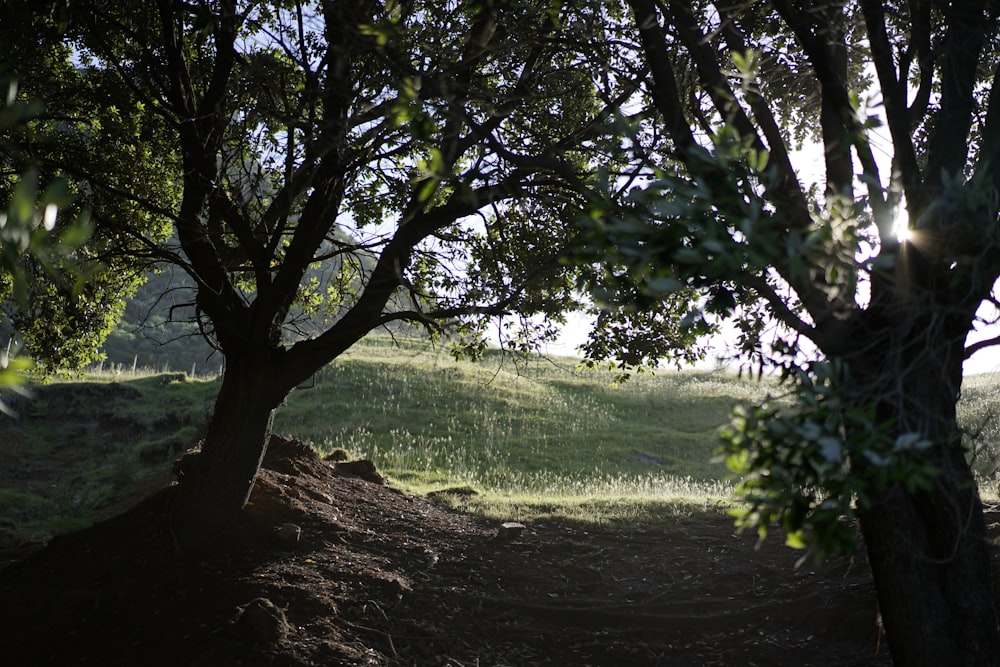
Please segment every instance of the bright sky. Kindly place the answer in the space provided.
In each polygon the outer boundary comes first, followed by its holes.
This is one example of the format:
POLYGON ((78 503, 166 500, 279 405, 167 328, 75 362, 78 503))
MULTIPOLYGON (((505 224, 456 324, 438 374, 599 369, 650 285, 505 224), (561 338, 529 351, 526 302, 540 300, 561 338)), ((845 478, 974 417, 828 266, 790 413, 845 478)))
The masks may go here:
MULTIPOLYGON (((981 373, 1000 372, 1000 347, 992 346, 978 352, 965 362, 964 370, 966 375, 981 373)), ((968 344, 1000 335, 1000 329, 995 325, 972 333, 967 340, 968 344)), ((985 306, 980 311, 981 313, 990 306, 985 306)))

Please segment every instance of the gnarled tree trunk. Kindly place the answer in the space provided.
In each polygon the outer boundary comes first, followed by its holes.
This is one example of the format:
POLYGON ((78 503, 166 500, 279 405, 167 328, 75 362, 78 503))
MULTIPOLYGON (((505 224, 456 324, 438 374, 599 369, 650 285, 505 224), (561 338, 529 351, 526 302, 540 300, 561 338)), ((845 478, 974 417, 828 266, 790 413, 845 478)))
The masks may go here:
POLYGON ((870 506, 860 512, 860 523, 878 597, 882 621, 896 666, 1000 665, 1000 646, 991 580, 990 548, 987 539, 983 508, 957 425, 956 409, 962 378, 965 323, 962 317, 938 314, 936 319, 927 315, 878 346, 879 354, 870 353, 853 362, 854 377, 862 379, 865 395, 875 397, 879 422, 892 423, 894 434, 917 433, 933 442, 929 460, 937 469, 932 489, 912 493, 899 482, 872 496, 870 506))
POLYGON ((882 619, 895 665, 937 667, 941 665, 993 665, 998 663, 997 624, 991 588, 982 584, 990 581, 990 563, 981 503, 969 476, 956 465, 949 472, 942 472, 933 491, 911 495, 899 486, 891 488, 874 500, 872 507, 861 514, 861 525, 878 596, 882 619))
POLYGON ((227 364, 202 452, 196 463, 183 478, 174 504, 173 527, 182 547, 202 543, 236 526, 251 492, 270 438, 275 410, 289 393, 279 382, 271 364, 264 359, 245 357, 238 360, 227 359, 227 364))

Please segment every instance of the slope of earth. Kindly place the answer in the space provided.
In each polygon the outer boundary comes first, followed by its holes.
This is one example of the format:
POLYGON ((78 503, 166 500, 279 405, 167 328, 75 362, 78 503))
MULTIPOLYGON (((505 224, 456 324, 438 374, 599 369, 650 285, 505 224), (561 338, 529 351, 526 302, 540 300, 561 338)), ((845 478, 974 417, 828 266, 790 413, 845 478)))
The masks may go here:
POLYGON ((124 514, 86 530, 52 540, 46 548, 0 572, 0 610, 4 663, 14 665, 777 665, 884 665, 889 657, 876 627, 876 607, 865 562, 844 559, 795 569, 796 554, 772 539, 757 549, 752 538, 734 535, 729 517, 711 514, 682 518, 671 528, 640 532, 552 522, 531 523, 518 535, 500 538, 496 522, 451 511, 350 474, 295 441, 275 437, 248 508, 246 524, 226 544, 195 554, 175 550, 167 519, 173 486, 157 493, 124 514))

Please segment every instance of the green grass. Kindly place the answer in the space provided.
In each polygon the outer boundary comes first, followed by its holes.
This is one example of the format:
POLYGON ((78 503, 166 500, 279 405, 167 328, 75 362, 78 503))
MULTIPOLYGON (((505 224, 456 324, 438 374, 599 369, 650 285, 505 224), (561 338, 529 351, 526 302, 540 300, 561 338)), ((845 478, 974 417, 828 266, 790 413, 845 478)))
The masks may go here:
POLYGON ((966 441, 971 450, 973 468, 979 478, 982 492, 996 498, 1000 481, 1000 399, 1000 374, 990 373, 966 377, 963 382, 963 394, 958 406, 958 414, 959 422, 967 432, 966 441))
POLYGON ((11 404, 20 414, 20 419, 0 418, 0 441, 4 450, 4 469, 0 471, 0 495, 0 508, 0 520, 13 525, 24 535, 47 535, 82 527, 104 516, 148 478, 168 469, 179 447, 191 440, 198 425, 206 419, 219 385, 213 382, 189 381, 181 374, 150 376, 99 376, 80 381, 55 381, 45 384, 30 383, 31 399, 17 397, 11 404))
MULTIPOLYGON (((388 337, 366 339, 292 394, 276 416, 275 431, 310 442, 323 454, 342 447, 354 457, 371 458, 394 485, 419 494, 471 486, 476 495, 438 495, 442 503, 500 518, 520 519, 556 515, 590 521, 648 524, 727 506, 732 489, 723 466, 714 460, 718 432, 735 401, 759 402, 767 393, 780 391, 773 380, 746 380, 721 372, 665 372, 636 376, 618 386, 615 372, 580 370, 572 359, 510 358, 491 351, 481 364, 458 362, 426 342, 409 340, 397 347, 388 337)), ((33 385, 34 399, 14 402, 22 416, 19 422, 0 419, 4 469, 0 470, 0 525, 13 525, 24 534, 49 534, 79 527, 109 512, 118 500, 147 478, 168 468, 176 450, 191 440, 210 412, 219 381, 190 380, 182 374, 145 374, 119 370, 90 374, 85 381, 33 385)), ((968 377, 959 410, 961 422, 974 432, 975 464, 985 494, 996 498, 1000 480, 1000 422, 994 418, 999 377, 989 375, 968 377)))
POLYGON ((453 362, 447 354, 424 345, 409 345, 402 350, 387 346, 384 339, 361 344, 318 374, 308 388, 296 390, 276 418, 275 429, 312 442, 322 453, 341 447, 356 456, 370 458, 397 484, 417 494, 469 484, 481 493, 464 505, 488 513, 512 506, 579 505, 581 499, 612 499, 625 506, 643 499, 703 502, 705 498, 724 498, 730 494, 725 467, 713 461, 718 427, 726 421, 732 404, 738 400, 759 400, 771 386, 719 373, 675 372, 636 376, 623 385, 615 385, 615 372, 578 370, 573 360, 503 359, 495 352, 478 364, 453 362))

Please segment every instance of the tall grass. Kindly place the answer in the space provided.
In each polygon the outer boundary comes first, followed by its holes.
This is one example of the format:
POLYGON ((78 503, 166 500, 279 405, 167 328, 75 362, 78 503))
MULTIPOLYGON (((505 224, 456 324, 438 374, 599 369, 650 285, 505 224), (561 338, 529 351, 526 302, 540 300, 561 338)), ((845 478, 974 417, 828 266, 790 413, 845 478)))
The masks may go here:
POLYGON ((141 375, 119 378, 104 376, 84 382, 57 380, 45 384, 29 383, 30 395, 11 401, 20 418, 0 417, 0 437, 4 466, 0 473, 0 522, 7 521, 23 535, 46 535, 82 527, 111 512, 149 478, 169 470, 172 459, 192 440, 199 425, 206 420, 218 383, 190 381, 182 374, 141 375))
MULTIPOLYGON (((457 363, 425 342, 397 347, 385 339, 369 339, 317 375, 311 387, 295 392, 278 417, 277 428, 311 440, 322 452, 341 447, 357 456, 372 458, 390 477, 411 490, 421 492, 470 485, 502 505, 502 497, 542 507, 555 499, 567 506, 585 499, 618 499, 623 506, 672 499, 726 499, 732 494, 727 471, 714 459, 718 427, 727 422, 731 408, 737 401, 759 402, 769 393, 782 393, 773 379, 747 380, 722 372, 668 372, 635 376, 623 384, 615 384, 616 372, 581 370, 572 359, 506 358, 494 351, 480 364, 457 363)), ((1000 382, 997 376, 970 376, 959 408, 959 420, 967 431, 975 469, 986 494, 994 496, 1000 483, 1000 420, 995 418, 1000 382)))
POLYGON ((963 393, 958 405, 958 419, 965 432, 965 440, 970 452, 973 468, 980 482, 981 490, 993 498, 997 498, 1000 485, 1000 374, 991 373, 968 376, 963 381, 963 393))
POLYGON ((580 370, 570 359, 505 358, 494 352, 479 364, 458 363, 428 346, 413 345, 399 351, 378 340, 359 346, 317 375, 309 386, 294 392, 277 416, 275 428, 309 440, 323 452, 340 448, 375 461, 390 477, 413 491, 426 491, 468 484, 493 496, 551 498, 605 497, 612 498, 725 497, 729 493, 724 466, 713 461, 717 428, 725 422, 734 401, 762 398, 768 385, 717 373, 666 373, 638 376, 619 386, 612 371, 580 370))

